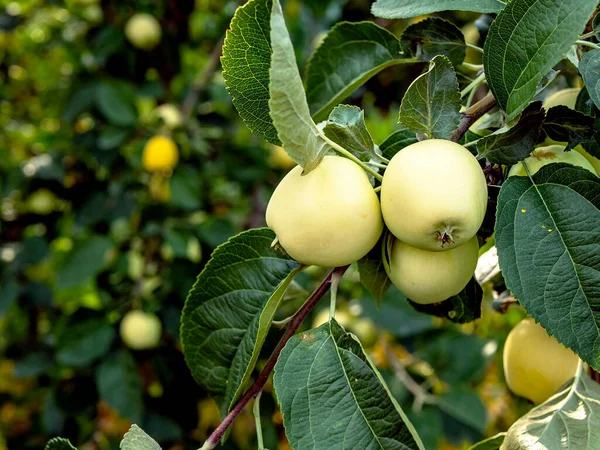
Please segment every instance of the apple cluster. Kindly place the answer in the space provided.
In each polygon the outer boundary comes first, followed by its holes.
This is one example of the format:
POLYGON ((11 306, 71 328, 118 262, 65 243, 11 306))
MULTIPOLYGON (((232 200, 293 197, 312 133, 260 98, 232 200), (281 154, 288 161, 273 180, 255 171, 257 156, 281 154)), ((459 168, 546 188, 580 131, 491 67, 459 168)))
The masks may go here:
POLYGON ((289 255, 303 264, 332 267, 350 264, 365 256, 378 243, 385 225, 390 231, 389 245, 383 245, 387 272, 393 283, 412 301, 424 304, 440 302, 459 293, 471 279, 478 260, 478 244, 476 233, 482 223, 487 205, 487 185, 481 168, 475 157, 461 145, 446 140, 430 139, 407 146, 393 157, 386 168, 381 186, 381 203, 364 170, 351 160, 336 156, 325 156, 318 166, 305 175, 300 165, 291 170, 276 188, 267 207, 266 220, 269 227, 276 233, 279 244, 289 255))

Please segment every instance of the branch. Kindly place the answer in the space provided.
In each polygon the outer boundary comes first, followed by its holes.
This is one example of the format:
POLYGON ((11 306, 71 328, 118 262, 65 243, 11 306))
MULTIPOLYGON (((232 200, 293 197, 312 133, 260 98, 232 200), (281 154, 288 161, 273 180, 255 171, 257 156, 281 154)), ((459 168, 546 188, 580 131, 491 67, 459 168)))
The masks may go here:
POLYGON ((266 364, 254 383, 244 394, 225 418, 204 443, 200 450, 211 450, 215 448, 229 427, 249 402, 259 394, 267 381, 275 365, 282 350, 291 337, 294 335, 303 321, 322 297, 328 290, 331 284, 333 276, 342 276, 349 266, 338 267, 333 269, 292 317, 284 334, 281 338, 266 364))
POLYGON ((488 95, 470 107, 462 113, 462 118, 458 127, 452 135, 450 139, 451 141, 458 142, 468 130, 473 123, 496 106, 496 101, 492 94, 488 92, 488 95))

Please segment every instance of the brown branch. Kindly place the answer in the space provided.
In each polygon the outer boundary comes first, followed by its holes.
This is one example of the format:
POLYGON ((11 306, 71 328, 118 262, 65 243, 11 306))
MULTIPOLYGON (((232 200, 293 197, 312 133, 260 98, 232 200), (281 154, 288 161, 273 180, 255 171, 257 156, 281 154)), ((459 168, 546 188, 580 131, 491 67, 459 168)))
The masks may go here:
POLYGON ((292 317, 284 334, 281 338, 266 364, 254 383, 244 394, 225 418, 204 443, 200 450, 211 450, 215 448, 229 427, 249 402, 259 394, 267 381, 277 361, 282 350, 291 337, 294 335, 303 321, 322 297, 329 290, 333 276, 342 276, 349 266, 338 267, 333 269, 292 317))
POLYGON ((496 106, 496 101, 491 92, 482 99, 470 107, 462 113, 462 118, 458 127, 450 138, 451 141, 458 142, 468 130, 473 123, 496 106))

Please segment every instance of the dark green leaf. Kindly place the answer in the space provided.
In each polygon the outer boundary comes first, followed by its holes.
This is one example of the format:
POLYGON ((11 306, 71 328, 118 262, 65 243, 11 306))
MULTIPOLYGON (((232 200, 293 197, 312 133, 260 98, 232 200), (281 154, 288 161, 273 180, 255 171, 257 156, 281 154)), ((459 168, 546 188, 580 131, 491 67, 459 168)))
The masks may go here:
POLYGON ((129 135, 130 130, 129 129, 112 126, 110 126, 103 130, 98 139, 97 143, 99 148, 105 150, 113 149, 119 147, 125 140, 129 135))
POLYGON ((391 159, 397 152, 411 144, 418 142, 416 135, 413 131, 402 127, 386 138, 386 140, 379 146, 383 156, 388 159, 391 159))
POLYGON ((469 450, 499 450, 505 439, 507 433, 498 433, 498 434, 479 442, 470 447, 469 450))
POLYGON ((484 13, 495 13, 501 11, 505 6, 504 2, 497 0, 480 0, 476 1, 470 0, 429 0, 425 1, 405 0, 377 0, 372 6, 371 12, 374 16, 379 17, 392 19, 409 18, 430 14, 436 12, 455 10, 464 11, 470 11, 484 13))
POLYGON ((348 105, 338 105, 331 113, 323 130, 324 134, 333 141, 340 145, 362 161, 368 161, 375 156, 374 143, 366 127, 364 120, 364 113, 359 107, 348 105))
POLYGON ((76 120, 81 113, 89 111, 94 107, 96 100, 96 95, 97 83, 89 83, 78 87, 70 94, 68 101, 63 110, 62 115, 62 119, 66 122, 72 122, 76 120))
POLYGON ((50 354, 45 352, 40 351, 30 353, 20 360, 14 363, 14 376, 18 378, 26 378, 39 376, 52 366, 52 359, 50 354))
POLYGON ((461 119, 460 108, 460 96, 457 78, 451 63, 445 56, 437 56, 430 63, 428 71, 416 79, 408 88, 402 100, 400 111, 399 123, 416 133, 423 134, 430 138, 448 138, 457 127, 461 119))
POLYGON ((479 396, 471 387, 461 387, 455 386, 449 391, 436 398, 438 407, 458 421, 471 427, 481 433, 485 430, 487 420, 486 415, 486 408, 479 396))
POLYGON ((423 61, 431 61, 436 55, 443 55, 447 57, 455 67, 464 61, 466 54, 466 46, 464 36, 460 29, 450 22, 436 17, 432 17, 409 26, 403 33, 401 39, 403 49, 409 52, 416 58, 423 61))
POLYGON ((594 132, 594 118, 588 116, 564 106, 557 106, 549 109, 545 118, 542 129, 550 139, 560 142, 568 142, 565 151, 567 151, 578 145, 591 139, 594 132))
POLYGON ((545 114, 541 102, 533 102, 524 110, 516 125, 506 130, 502 129, 477 141, 476 147, 478 152, 478 157, 485 158, 492 163, 499 164, 511 165, 523 160, 530 155, 539 139, 545 114))
POLYGON ((119 83, 106 81, 100 84, 96 91, 96 103, 98 108, 111 124, 124 127, 129 127, 135 125, 137 118, 137 112, 135 104, 135 97, 126 86, 119 83))
POLYGON ((387 233, 384 232, 378 243, 374 247, 371 251, 357 262, 361 282, 371 294, 375 300, 378 306, 391 284, 391 281, 386 273, 382 259, 381 242, 387 239, 387 233))
POLYGON ((58 437, 50 440, 45 446, 45 450, 78 450, 70 442, 68 439, 58 437))
POLYGON ((390 394, 381 377, 364 353, 359 342, 341 328, 333 319, 316 329, 303 332, 290 339, 282 351, 274 371, 274 386, 282 411, 287 437, 293 450, 326 450, 334 446, 341 450, 379 448, 400 449, 420 449, 424 448, 412 425, 390 394))
POLYGON ((14 304, 18 297, 20 291, 19 284, 11 278, 4 278, 0 284, 0 318, 8 313, 10 307, 14 304))
POLYGON ((243 232, 232 238, 213 252, 211 259, 199 276, 187 299, 182 315, 181 335, 185 358, 196 381, 219 402, 224 415, 239 396, 253 369, 277 308, 288 285, 301 265, 269 247, 276 235, 270 230, 263 228, 243 232))
POLYGON ((56 287, 59 289, 64 289, 83 284, 87 280, 101 271, 105 263, 105 254, 112 246, 112 242, 108 238, 100 236, 93 236, 77 243, 68 257, 65 263, 57 273, 56 287))
POLYGON ((104 355, 110 347, 115 337, 115 332, 113 326, 104 319, 93 319, 86 321, 73 324, 63 331, 58 337, 56 359, 62 364, 73 367, 85 367, 104 355))
POLYGON ((120 443, 120 450, 162 450, 158 443, 138 426, 133 424, 120 443))
POLYGON ((498 201, 495 230, 500 265, 506 284, 530 315, 563 344, 572 349, 585 361, 596 369, 600 369, 600 298, 600 291, 596 288, 600 282, 600 227, 600 178, 584 169, 566 164, 553 163, 541 168, 533 177, 535 184, 527 177, 512 176, 503 184, 498 201))
POLYGON ((342 101, 367 80, 382 70, 392 65, 417 61, 402 54, 402 49, 399 41, 393 34, 371 22, 360 22, 354 23, 342 22, 337 24, 331 29, 310 59, 306 68, 307 80, 307 97, 311 112, 316 122, 326 119, 328 112, 337 104, 342 101))
POLYGON ((534 97, 541 80, 565 55, 584 29, 596 6, 596 0, 512 0, 498 15, 491 26, 485 43, 483 60, 487 81, 498 103, 506 112, 509 122, 522 112, 534 97))
POLYGON ((579 68, 580 73, 585 83, 587 92, 597 108, 600 108, 600 49, 593 49, 583 54, 579 68))

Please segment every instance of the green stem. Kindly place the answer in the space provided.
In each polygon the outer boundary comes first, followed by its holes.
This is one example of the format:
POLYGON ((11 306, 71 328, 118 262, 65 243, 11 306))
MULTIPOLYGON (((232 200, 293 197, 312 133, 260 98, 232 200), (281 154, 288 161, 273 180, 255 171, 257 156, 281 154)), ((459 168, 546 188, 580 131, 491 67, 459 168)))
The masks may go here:
POLYGON ((376 192, 376 193, 381 191, 381 185, 379 186, 374 188, 374 192, 376 192))
POLYGON ((319 130, 318 132, 320 137, 332 148, 339 153, 343 155, 354 162, 362 167, 366 171, 380 181, 382 181, 382 176, 366 164, 353 155, 348 151, 330 139, 324 134, 319 130))
POLYGON ((484 51, 483 49, 477 46, 467 43, 466 42, 466 46, 471 49, 472 49, 481 53, 485 52, 484 51))
POLYGON ((389 165, 390 160, 381 155, 380 155, 376 153, 376 157, 381 160, 381 161, 387 165, 388 163, 389 165))
POLYGON ((587 41, 582 40, 578 40, 574 42, 579 45, 584 46, 590 47, 596 49, 600 49, 600 45, 587 41))
POLYGON ((485 79, 485 73, 482 73, 474 80, 461 91, 461 97, 464 97, 466 94, 479 87, 479 86, 485 79))
POLYGON ((588 33, 584 34, 580 36, 580 40, 581 40, 588 39, 586 38, 592 37, 598 34, 600 34, 600 30, 596 30, 588 33))
POLYGON ((465 62, 461 63, 460 67, 467 69, 467 70, 478 71, 483 69, 483 65, 473 64, 465 62))
POLYGON ((256 432, 257 436, 258 450, 264 450, 264 444, 263 439, 261 422, 260 413, 260 399, 262 394, 261 390, 257 395, 254 401, 253 409, 253 413, 255 418, 255 422, 256 432))
POLYGON ((477 91, 477 89, 473 89, 469 94, 466 104, 466 108, 469 108, 471 105, 473 101, 475 95, 477 91))
POLYGON ((330 321, 335 315, 338 287, 343 274, 338 274, 336 273, 332 275, 331 282, 330 291, 331 295, 330 308, 330 321))
POLYGON ((383 168, 384 170, 387 166, 384 164, 377 163, 373 162, 367 162, 369 163, 365 163, 378 168, 383 168))

